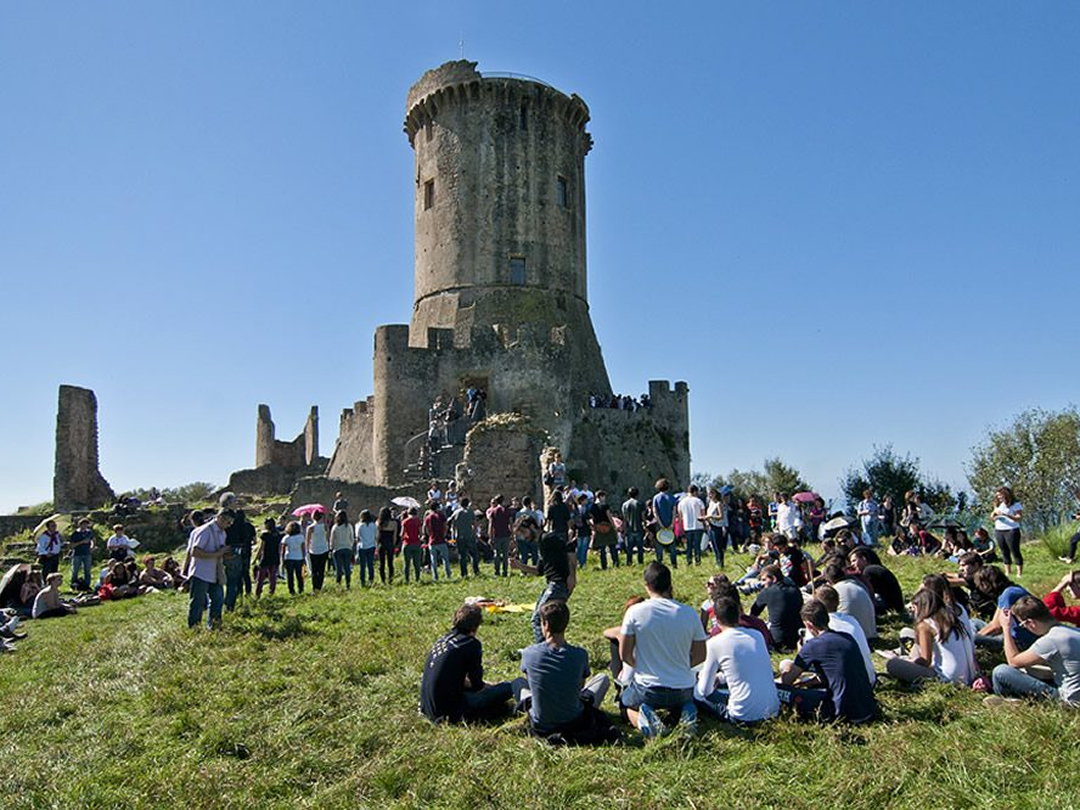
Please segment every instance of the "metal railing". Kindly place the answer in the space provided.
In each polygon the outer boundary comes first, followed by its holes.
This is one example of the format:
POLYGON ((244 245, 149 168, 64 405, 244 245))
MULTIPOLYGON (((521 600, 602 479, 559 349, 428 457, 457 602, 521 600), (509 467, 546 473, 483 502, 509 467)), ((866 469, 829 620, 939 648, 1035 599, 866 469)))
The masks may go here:
POLYGON ((558 89, 542 79, 524 74, 509 72, 499 72, 485 71, 481 73, 482 78, 502 78, 526 81, 534 82, 552 89, 558 89))

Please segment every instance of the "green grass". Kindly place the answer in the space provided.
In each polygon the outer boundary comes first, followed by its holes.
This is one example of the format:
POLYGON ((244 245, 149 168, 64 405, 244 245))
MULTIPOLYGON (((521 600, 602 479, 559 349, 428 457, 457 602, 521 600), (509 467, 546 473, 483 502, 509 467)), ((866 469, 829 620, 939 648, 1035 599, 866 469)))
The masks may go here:
MULTIPOLYGON (((530 603, 542 587, 538 578, 475 581, 328 591, 316 596, 267 598, 241 606, 217 633, 185 629, 186 598, 168 593, 86 609, 71 619, 26 624, 30 637, 12 654, 0 656, 0 775, 5 807, 210 807, 695 808, 1064 807, 1076 805, 1080 780, 1069 741, 1080 735, 1080 715, 1054 706, 985 707, 976 693, 935 684, 915 691, 883 678, 878 689, 884 720, 864 729, 799 724, 789 716, 748 732, 703 719, 701 736, 689 742, 669 737, 646 745, 632 732, 618 748, 555 749, 526 735, 523 719, 470 727, 433 727, 416 712, 417 686, 426 652, 464 596, 477 594, 530 603)), ((571 640, 588 648, 594 671, 606 669, 608 648, 599 631, 618 622, 625 598, 642 591, 639 568, 584 572, 572 601, 571 640)), ((529 613, 493 615, 480 630, 489 680, 516 676, 518 649, 530 642, 529 613)), ((1032 543, 1023 584, 1041 593, 1063 570, 1042 544, 1032 543)), ((676 596, 697 605, 710 567, 675 571, 676 596)), ((935 561, 890 560, 909 593, 924 572, 953 566, 935 561)), ((899 624, 885 625, 885 639, 895 639, 899 624)), ((729 573, 748 559, 740 555, 728 563, 729 573)))

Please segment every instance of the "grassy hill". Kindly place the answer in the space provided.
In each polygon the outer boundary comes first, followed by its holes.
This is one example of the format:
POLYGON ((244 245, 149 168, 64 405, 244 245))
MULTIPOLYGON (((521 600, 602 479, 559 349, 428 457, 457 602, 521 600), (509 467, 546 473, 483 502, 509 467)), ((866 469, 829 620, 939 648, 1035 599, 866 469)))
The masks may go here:
MULTIPOLYGON (((1058 707, 1027 704, 989 709, 974 692, 933 684, 914 691, 882 677, 878 688, 884 719, 869 728, 849 729, 798 723, 789 715, 752 731, 733 729, 703 717, 697 740, 666 738, 646 745, 632 732, 618 748, 556 749, 527 736, 521 718, 487 726, 435 728, 417 713, 417 686, 426 652, 464 596, 479 595, 532 603, 542 586, 538 579, 516 576, 504 581, 489 575, 478 580, 342 591, 332 585, 320 595, 251 599, 227 617, 222 632, 186 630, 186 597, 168 593, 90 608, 69 619, 26 623, 30 637, 0 659, 0 774, 5 807, 442 807, 463 808, 840 807, 1071 807, 1080 802, 1080 780, 1070 741, 1080 737, 1080 715, 1058 707)), ((642 591, 640 567, 585 571, 572 601, 571 641, 588 647, 594 672, 607 667, 608 648, 599 631, 618 622, 625 599, 642 591)), ((481 630, 488 679, 509 679, 518 673, 518 649, 530 642, 529 613, 490 615, 481 630)), ((1064 571, 1044 546, 1030 545, 1023 584, 1041 595, 1064 571)), ((676 598, 698 605, 711 566, 675 571, 676 598)), ((952 566, 938 561, 890 560, 909 594, 923 573, 952 566)), ((894 641, 900 625, 885 625, 884 639, 894 641)), ((731 573, 748 560, 741 554, 727 563, 731 573)))

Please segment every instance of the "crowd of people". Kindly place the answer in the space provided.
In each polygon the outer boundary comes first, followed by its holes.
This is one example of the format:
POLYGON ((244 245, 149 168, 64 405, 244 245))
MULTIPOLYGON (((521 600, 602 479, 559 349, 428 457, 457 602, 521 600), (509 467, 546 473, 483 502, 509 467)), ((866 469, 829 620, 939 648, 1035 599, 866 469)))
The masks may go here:
POLYGON ((644 393, 637 398, 627 395, 615 393, 609 395, 593 393, 588 396, 588 404, 590 409, 612 409, 633 412, 639 410, 652 408, 652 403, 649 395, 644 393))

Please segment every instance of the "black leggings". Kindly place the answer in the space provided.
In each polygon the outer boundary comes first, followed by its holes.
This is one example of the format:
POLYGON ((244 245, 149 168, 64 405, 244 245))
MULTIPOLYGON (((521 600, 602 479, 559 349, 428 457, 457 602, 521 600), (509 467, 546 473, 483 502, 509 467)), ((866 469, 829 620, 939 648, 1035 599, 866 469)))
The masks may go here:
POLYGON ((380 579, 383 583, 387 582, 387 566, 389 569, 389 582, 392 583, 394 578, 394 546, 392 542, 390 545, 380 544, 379 551, 379 567, 380 579))
POLYGON ((1023 560, 1020 547, 1021 533, 1019 529, 1012 529, 1010 530, 995 530, 995 535, 996 543, 1002 555, 1003 561, 1006 566, 1012 565, 1014 559, 1017 566, 1023 566, 1023 560))

